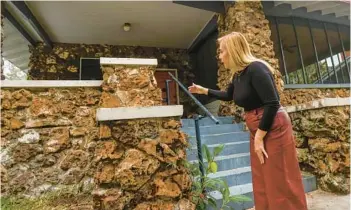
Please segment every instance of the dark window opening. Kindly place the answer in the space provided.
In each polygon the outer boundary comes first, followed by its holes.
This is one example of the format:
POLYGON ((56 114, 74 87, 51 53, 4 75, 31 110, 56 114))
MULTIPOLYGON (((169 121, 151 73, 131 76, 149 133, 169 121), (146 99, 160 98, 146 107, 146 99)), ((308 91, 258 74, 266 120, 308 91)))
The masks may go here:
POLYGON ((80 80, 102 80, 102 72, 100 66, 100 59, 98 58, 81 58, 80 75, 80 80))

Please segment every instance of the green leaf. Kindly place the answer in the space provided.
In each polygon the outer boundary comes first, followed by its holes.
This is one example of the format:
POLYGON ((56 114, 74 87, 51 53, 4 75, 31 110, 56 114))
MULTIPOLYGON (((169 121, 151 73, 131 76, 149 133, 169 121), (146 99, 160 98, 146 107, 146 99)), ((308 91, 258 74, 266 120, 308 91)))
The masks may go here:
POLYGON ((226 201, 226 204, 229 200, 230 192, 228 187, 227 184, 224 188, 223 195, 223 200, 226 201))
POLYGON ((224 145, 222 144, 214 148, 214 151, 213 156, 215 157, 223 151, 224 147, 224 145))
POLYGON ((212 160, 211 155, 211 154, 207 146, 207 145, 204 144, 203 147, 203 149, 206 155, 206 158, 208 162, 211 162, 211 158, 212 160))
POLYGON ((209 203, 212 207, 216 209, 217 208, 217 204, 214 198, 208 198, 209 203))
POLYGON ((251 198, 247 196, 241 195, 236 195, 234 196, 230 196, 229 199, 231 202, 238 202, 251 201, 251 198))
POLYGON ((210 167, 209 165, 210 170, 212 173, 216 173, 218 169, 217 163, 215 162, 210 162, 210 167))
POLYGON ((199 205, 200 209, 203 210, 205 209, 205 205, 202 200, 200 200, 199 205))

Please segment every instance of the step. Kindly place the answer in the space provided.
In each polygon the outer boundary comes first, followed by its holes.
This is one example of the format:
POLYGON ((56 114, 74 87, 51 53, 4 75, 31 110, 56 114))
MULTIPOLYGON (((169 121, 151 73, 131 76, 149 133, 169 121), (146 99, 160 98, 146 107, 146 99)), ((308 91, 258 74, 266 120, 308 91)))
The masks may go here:
MULTIPOLYGON (((215 125, 211 118, 207 117, 200 119, 199 121, 199 125, 202 126, 211 125, 215 125)), ((182 125, 184 127, 194 127, 194 119, 181 119, 182 125)), ((222 124, 232 124, 233 120, 233 117, 216 117, 221 123, 222 124)))
MULTIPOLYGON (((229 187, 230 193, 230 195, 244 195, 249 197, 253 200, 252 201, 244 202, 233 203, 229 205, 232 207, 236 210, 243 210, 251 208, 254 206, 253 197, 252 187, 252 183, 247 183, 239 185, 235 186, 231 186, 229 187)), ((317 190, 316 179, 316 177, 312 175, 308 175, 308 176, 303 175, 303 182, 305 193, 317 190)), ((217 206, 220 206, 222 202, 222 195, 217 191, 210 192, 210 193, 216 200, 217 206)), ((207 208, 209 209, 214 210, 213 208, 207 208)))
POLYGON ((242 185, 251 183, 252 181, 251 167, 249 166, 245 167, 242 167, 240 168, 223 171, 218 172, 214 174, 209 174, 209 177, 212 178, 218 178, 226 181, 229 187, 234 186, 242 185))
MULTIPOLYGON (((215 159, 216 163, 217 161, 218 168, 218 172, 223 171, 225 171, 239 168, 243 167, 247 167, 250 166, 250 154, 248 153, 240 153, 238 154, 222 156, 217 156, 215 159)), ((198 163, 198 160, 191 160, 190 163, 198 163)), ((204 164, 206 168, 208 164, 206 160, 204 158, 204 164)))
MULTIPOLYGON (((227 155, 231 155, 241 153, 246 153, 250 151, 250 142, 248 141, 238 141, 240 142, 236 142, 226 143, 224 144, 224 148, 220 154, 220 155, 224 156, 227 155)), ((195 144, 194 146, 187 150, 187 160, 194 160, 198 158, 197 153, 197 148, 195 144)), ((213 145, 208 145, 208 147, 212 155, 215 147, 222 145, 220 144, 211 144, 213 145)), ((204 156, 205 158, 205 153, 204 156)))
MULTIPOLYGON (((239 132, 243 131, 243 127, 244 128, 242 123, 237 123, 239 124, 232 124, 214 125, 204 126, 200 126, 200 135, 218 134, 222 133, 235 132, 239 132)), ((182 131, 191 136, 196 136, 195 127, 187 127, 181 129, 182 131)))
MULTIPOLYGON (((247 132, 230 132, 226 133, 216 134, 200 135, 201 139, 201 143, 204 144, 208 145, 219 144, 231 143, 236 142, 249 141, 250 137, 250 134, 247 132)), ((188 140, 191 146, 192 147, 196 146, 196 137, 194 136, 190 136, 189 135, 188 140)))

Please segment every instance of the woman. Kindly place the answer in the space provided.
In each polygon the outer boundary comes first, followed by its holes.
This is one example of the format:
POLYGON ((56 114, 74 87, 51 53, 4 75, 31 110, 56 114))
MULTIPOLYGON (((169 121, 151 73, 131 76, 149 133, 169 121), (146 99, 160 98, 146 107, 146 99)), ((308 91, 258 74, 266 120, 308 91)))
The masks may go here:
POLYGON ((248 43, 243 35, 236 32, 234 32, 219 39, 220 47, 220 53, 219 57, 225 67, 232 70, 234 76, 226 91, 219 91, 205 88, 195 84, 189 87, 190 93, 205 94, 223 100, 228 101, 233 100, 239 106, 244 107, 246 123, 250 131, 250 155, 251 161, 253 189, 255 206, 255 210, 307 210, 306 199, 296 153, 291 121, 286 111, 280 106, 279 97, 272 74, 273 69, 269 64, 262 60, 256 58, 251 54, 248 43))

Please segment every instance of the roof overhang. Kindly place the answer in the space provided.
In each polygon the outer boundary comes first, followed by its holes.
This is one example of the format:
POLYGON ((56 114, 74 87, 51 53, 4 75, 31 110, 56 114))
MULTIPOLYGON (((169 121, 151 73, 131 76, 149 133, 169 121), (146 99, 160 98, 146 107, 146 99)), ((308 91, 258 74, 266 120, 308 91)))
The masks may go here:
POLYGON ((297 17, 326 22, 350 26, 350 2, 346 1, 264 1, 262 2, 264 10, 266 16, 291 17, 297 17))

